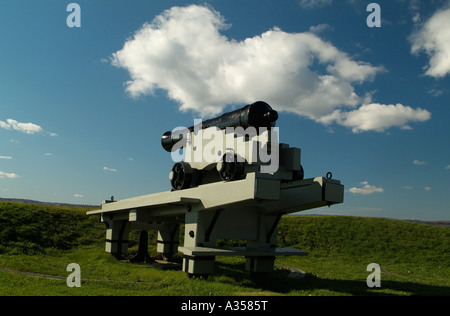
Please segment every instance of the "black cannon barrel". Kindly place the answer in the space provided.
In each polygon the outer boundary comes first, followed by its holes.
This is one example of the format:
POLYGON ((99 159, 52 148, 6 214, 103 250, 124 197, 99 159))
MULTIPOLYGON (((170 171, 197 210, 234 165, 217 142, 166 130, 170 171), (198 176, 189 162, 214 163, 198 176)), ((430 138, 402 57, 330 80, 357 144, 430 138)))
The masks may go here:
MULTIPOLYGON (((249 127, 255 127, 257 130, 262 127, 269 128, 274 127, 278 117, 277 111, 273 110, 270 105, 263 101, 259 101, 252 104, 250 104, 240 109, 226 113, 218 117, 206 120, 201 123, 201 129, 204 129, 215 126, 220 129, 225 129, 228 127, 238 127, 240 126, 245 129, 249 127)), ((161 139, 161 144, 166 151, 171 152, 174 145, 183 139, 182 135, 179 135, 179 138, 172 138, 172 132, 168 132, 164 133, 161 139)), ((192 126, 187 129, 192 133, 196 128, 200 128, 200 126, 192 126)))
MULTIPOLYGON (((262 101, 259 101, 237 110, 229 112, 215 118, 203 121, 202 126, 203 129, 215 126, 220 129, 224 129, 227 127, 236 127, 240 126, 246 128, 252 126, 256 128, 263 127, 269 128, 275 126, 275 123, 278 118, 278 113, 270 107, 270 105, 262 101)), ((191 126, 188 130, 193 131, 196 126, 191 126)))

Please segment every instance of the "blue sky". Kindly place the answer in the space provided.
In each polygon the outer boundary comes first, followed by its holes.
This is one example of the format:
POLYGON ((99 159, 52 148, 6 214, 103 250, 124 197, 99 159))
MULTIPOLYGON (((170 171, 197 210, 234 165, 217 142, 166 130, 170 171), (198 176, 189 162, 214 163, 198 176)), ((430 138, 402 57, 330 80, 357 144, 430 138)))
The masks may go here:
POLYGON ((0 6, 0 196, 82 204, 97 204, 113 195, 119 199, 170 190, 168 174, 174 162, 160 144, 161 134, 178 126, 190 126, 195 118, 206 118, 258 100, 266 101, 279 112, 280 141, 302 149, 302 162, 306 177, 323 176, 329 171, 346 186, 345 201, 342 205, 311 211, 307 213, 387 217, 401 219, 450 220, 450 145, 448 120, 450 116, 450 4, 448 0, 423 1, 403 0, 377 1, 381 9, 381 27, 369 27, 366 22, 368 1, 307 0, 173 1, 77 1, 81 9, 81 27, 68 27, 66 7, 71 1, 43 1, 3 0, 0 6))

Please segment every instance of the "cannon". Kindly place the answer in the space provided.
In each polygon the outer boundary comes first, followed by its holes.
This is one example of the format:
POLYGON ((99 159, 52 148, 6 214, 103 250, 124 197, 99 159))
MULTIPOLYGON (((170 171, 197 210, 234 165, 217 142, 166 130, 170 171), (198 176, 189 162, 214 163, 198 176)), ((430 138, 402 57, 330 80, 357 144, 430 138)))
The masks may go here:
POLYGON ((275 126, 279 114, 263 101, 258 101, 223 115, 203 121, 196 121, 189 127, 180 127, 163 134, 160 145, 173 157, 174 164, 169 173, 171 187, 169 191, 120 200, 104 200, 100 210, 89 211, 86 215, 99 215, 106 226, 106 251, 119 258, 128 251, 128 236, 130 230, 140 230, 143 237, 136 260, 148 260, 145 233, 149 230, 158 230, 157 249, 168 260, 177 252, 183 253, 182 270, 189 276, 207 276, 213 273, 216 256, 244 256, 246 260, 246 270, 255 275, 272 271, 276 256, 305 256, 307 252, 297 249, 277 247, 277 226, 283 215, 344 202, 344 186, 329 173, 325 176, 305 178, 301 159, 301 149, 279 142, 279 128, 275 126), (225 248, 218 247, 216 242, 221 239, 236 239, 245 241, 246 247, 225 248), (180 225, 184 225, 184 238, 179 239, 180 225))
MULTIPOLYGON (((200 124, 185 129, 184 132, 193 132, 199 129, 204 129, 214 127, 223 130, 227 128, 241 127, 246 128, 251 127, 258 128, 262 127, 269 128, 274 127, 278 117, 278 113, 274 110, 266 103, 262 101, 259 101, 237 110, 223 114, 222 116, 204 121, 200 124)), ((162 146, 166 151, 171 152, 175 144, 181 142, 184 147, 185 145, 182 133, 179 137, 173 137, 173 132, 169 131, 164 133, 161 139, 162 146)))
POLYGON ((181 190, 213 182, 242 180, 248 172, 258 172, 259 166, 263 173, 273 173, 279 169, 279 151, 284 156, 292 157, 288 163, 286 158, 282 167, 286 170, 277 173, 278 178, 287 181, 303 179, 304 170, 300 163, 300 149, 290 148, 286 145, 278 147, 278 130, 274 127, 279 114, 263 101, 259 101, 242 108, 199 123, 190 127, 164 133, 161 139, 162 147, 169 152, 184 149, 185 153, 184 161, 176 162, 169 174, 172 190, 181 190), (269 162, 273 167, 271 172, 267 166, 269 162))

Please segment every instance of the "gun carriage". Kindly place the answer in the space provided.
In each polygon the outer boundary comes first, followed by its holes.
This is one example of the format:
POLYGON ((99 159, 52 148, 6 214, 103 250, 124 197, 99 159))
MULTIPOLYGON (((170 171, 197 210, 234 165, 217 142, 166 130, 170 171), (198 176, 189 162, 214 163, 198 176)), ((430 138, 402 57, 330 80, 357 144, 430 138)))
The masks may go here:
POLYGON ((260 101, 209 120, 195 122, 193 126, 164 133, 161 139, 162 147, 178 160, 169 173, 170 191, 115 201, 104 201, 100 210, 90 211, 87 215, 99 214, 106 227, 106 251, 119 258, 128 251, 128 235, 130 230, 139 230, 143 233, 136 260, 144 260, 148 257, 145 233, 149 230, 158 230, 157 250, 167 259, 179 251, 183 253, 182 269, 189 276, 206 276, 213 273, 215 256, 246 256, 246 270, 255 273, 264 273, 273 271, 275 256, 303 256, 308 254, 302 250, 276 247, 276 231, 280 218, 284 215, 343 202, 344 186, 329 173, 326 177, 304 178, 300 149, 279 142, 278 128, 274 127, 279 115, 267 103, 260 101), (237 239, 246 241, 246 247, 236 248, 217 248, 217 239, 237 239), (179 246, 180 223, 185 225, 184 244, 179 246))

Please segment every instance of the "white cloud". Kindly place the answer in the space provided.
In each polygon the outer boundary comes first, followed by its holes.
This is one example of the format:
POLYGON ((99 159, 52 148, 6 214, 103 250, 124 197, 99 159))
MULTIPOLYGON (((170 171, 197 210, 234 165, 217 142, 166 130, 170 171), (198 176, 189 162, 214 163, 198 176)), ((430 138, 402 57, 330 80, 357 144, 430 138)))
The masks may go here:
POLYGON ((404 186, 403 188, 407 190, 412 190, 415 189, 411 186, 404 186))
POLYGON ((411 53, 417 54, 423 51, 430 57, 429 64, 425 73, 426 75, 437 78, 441 78, 450 73, 450 8, 446 8, 438 11, 421 26, 419 30, 411 35, 410 39, 412 43, 411 53))
POLYGON ((416 24, 421 22, 421 15, 420 13, 422 9, 421 6, 421 0, 409 0, 409 5, 408 5, 410 13, 412 17, 412 21, 416 24))
POLYGON ((346 112, 338 110, 328 116, 321 119, 323 123, 329 123, 334 120, 340 124, 351 128, 354 133, 366 131, 375 131, 382 132, 394 126, 407 130, 412 128, 408 125, 411 122, 423 122, 429 120, 431 117, 431 113, 420 108, 415 109, 401 104, 392 105, 387 105, 375 103, 361 105, 358 109, 346 112))
POLYGON ((431 90, 430 88, 427 92, 431 95, 435 97, 437 97, 441 96, 444 92, 444 90, 433 88, 431 90))
MULTIPOLYGON (((168 97, 179 103, 182 111, 191 110, 205 116, 218 115, 227 105, 252 103, 258 100, 266 101, 279 111, 294 113, 324 124, 336 123, 351 128, 355 132, 372 130, 383 131, 394 126, 406 129, 410 128, 409 122, 424 121, 430 118, 430 113, 421 109, 416 110, 408 106, 372 104, 371 95, 359 96, 355 90, 355 86, 373 80, 377 73, 386 71, 383 67, 376 67, 366 62, 354 60, 346 54, 311 32, 299 33, 286 33, 278 28, 274 28, 260 35, 240 41, 230 40, 219 32, 229 27, 220 13, 205 7, 193 5, 186 7, 173 7, 155 18, 152 23, 146 23, 125 43, 123 48, 112 55, 111 64, 127 70, 132 78, 126 84, 126 90, 133 97, 153 94, 156 89, 167 90, 168 97)), ((312 5, 318 1, 308 1, 312 5)))
POLYGON ((448 165, 443 169, 450 170, 450 164, 448 165))
MULTIPOLYGON (((42 127, 36 124, 32 123, 23 123, 13 119, 7 119, 6 122, 2 121, 0 121, 0 128, 2 128, 8 130, 13 130, 28 134, 46 133, 51 136, 57 136, 57 134, 52 132, 45 131, 42 127)), ((12 142, 16 142, 18 141, 12 140, 10 141, 12 142)))
POLYGON ((2 121, 0 121, 0 128, 6 129, 10 130, 8 129, 11 129, 11 126, 8 124, 2 121))
POLYGON ((0 156, 0 159, 12 159, 12 156, 0 156))
MULTIPOLYGON (((50 135, 51 136, 57 136, 57 134, 55 133, 50 132, 46 132, 42 127, 36 124, 32 123, 23 123, 13 119, 7 119, 6 122, 2 121, 0 121, 0 128, 2 128, 8 130, 13 130, 28 134, 46 133, 50 135)), ((12 142, 16 142, 18 141, 12 140, 10 141, 12 142)))
POLYGON ((424 161, 414 160, 413 163, 415 165, 424 165, 428 164, 428 163, 424 161))
POLYGON ((300 5, 304 8, 311 8, 322 7, 327 5, 331 5, 333 0, 301 0, 300 3, 300 5))
POLYGON ((318 34, 328 30, 333 30, 335 29, 328 24, 324 23, 325 24, 320 24, 315 26, 311 26, 309 29, 310 34, 311 33, 318 34))
POLYGON ((354 194, 367 195, 375 193, 380 193, 384 192, 384 189, 383 188, 379 188, 375 186, 369 185, 370 184, 366 181, 361 183, 360 182, 361 187, 353 187, 348 190, 350 192, 354 194))
POLYGON ((424 187, 424 190, 427 191, 431 191, 432 189, 432 187, 428 186, 424 187))
POLYGON ((74 194, 74 197, 79 198, 85 197, 81 194, 74 194))
POLYGON ((12 179, 19 178, 19 176, 17 174, 13 173, 8 173, 1 171, 0 172, 0 179, 9 178, 7 179, 12 179))
POLYGON ((103 166, 103 170, 113 172, 117 172, 117 170, 113 168, 110 168, 105 166, 104 168, 103 166))
POLYGON ((0 127, 6 129, 11 130, 11 129, 22 132, 28 134, 33 134, 43 132, 43 129, 38 125, 31 123, 22 123, 12 119, 7 119, 6 122, 0 121, 0 127))

